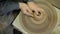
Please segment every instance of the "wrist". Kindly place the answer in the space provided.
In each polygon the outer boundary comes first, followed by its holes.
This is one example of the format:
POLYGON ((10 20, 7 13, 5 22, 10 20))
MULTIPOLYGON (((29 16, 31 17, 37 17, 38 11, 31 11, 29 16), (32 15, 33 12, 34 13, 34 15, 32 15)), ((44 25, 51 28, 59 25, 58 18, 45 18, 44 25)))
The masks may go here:
POLYGON ((21 7, 26 3, 19 2, 19 8, 23 8, 21 7))
POLYGON ((27 6, 27 4, 25 3, 19 3, 19 8, 21 8, 27 6))

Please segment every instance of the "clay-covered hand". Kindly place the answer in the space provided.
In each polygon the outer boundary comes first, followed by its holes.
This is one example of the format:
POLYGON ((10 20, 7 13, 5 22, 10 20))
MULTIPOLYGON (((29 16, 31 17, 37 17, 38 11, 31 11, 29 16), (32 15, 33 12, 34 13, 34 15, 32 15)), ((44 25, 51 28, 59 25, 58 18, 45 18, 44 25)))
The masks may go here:
POLYGON ((41 11, 43 11, 43 9, 38 6, 33 2, 28 2, 28 5, 30 9, 34 11, 37 16, 40 12, 41 11))
POLYGON ((23 14, 27 15, 28 16, 33 16, 32 13, 32 12, 27 5, 28 4, 23 3, 19 3, 19 6, 23 14))

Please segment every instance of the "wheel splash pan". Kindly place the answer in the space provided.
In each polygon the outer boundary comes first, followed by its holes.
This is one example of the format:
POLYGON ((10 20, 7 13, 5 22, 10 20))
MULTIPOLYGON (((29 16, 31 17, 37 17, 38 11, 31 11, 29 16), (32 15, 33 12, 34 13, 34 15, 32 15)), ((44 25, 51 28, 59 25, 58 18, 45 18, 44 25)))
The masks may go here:
POLYGON ((41 16, 39 17, 40 19, 38 21, 31 17, 25 15, 21 12, 19 17, 20 21, 20 24, 24 31, 25 31, 29 34, 47 34, 51 32, 54 28, 57 22, 57 14, 55 10, 51 4, 45 1, 39 1, 39 3, 36 1, 35 1, 37 5, 40 5, 38 6, 44 10, 45 11, 41 11, 41 16))

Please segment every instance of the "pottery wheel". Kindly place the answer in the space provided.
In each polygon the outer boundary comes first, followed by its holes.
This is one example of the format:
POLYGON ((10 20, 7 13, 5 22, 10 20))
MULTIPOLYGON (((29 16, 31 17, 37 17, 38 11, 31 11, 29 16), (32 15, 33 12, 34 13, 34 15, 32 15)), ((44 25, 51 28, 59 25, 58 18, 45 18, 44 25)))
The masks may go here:
POLYGON ((45 1, 39 1, 39 3, 35 2, 39 5, 39 7, 43 9, 44 11, 39 12, 41 13, 39 17, 39 20, 36 20, 35 17, 37 18, 37 16, 31 17, 24 15, 21 11, 19 18, 20 16, 20 24, 25 31, 32 34, 46 34, 52 31, 55 26, 57 22, 57 15, 55 10, 51 4, 45 1))

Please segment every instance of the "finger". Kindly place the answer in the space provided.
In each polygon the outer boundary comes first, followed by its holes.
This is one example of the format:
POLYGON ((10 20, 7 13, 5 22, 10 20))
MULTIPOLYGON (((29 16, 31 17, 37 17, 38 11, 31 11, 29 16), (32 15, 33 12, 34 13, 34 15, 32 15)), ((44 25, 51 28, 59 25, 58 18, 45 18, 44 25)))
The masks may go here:
POLYGON ((32 9, 31 11, 28 7, 27 11, 31 14, 32 14, 32 9))
POLYGON ((39 8, 37 9, 39 14, 41 14, 42 11, 45 11, 41 8, 39 8))
POLYGON ((34 10, 36 15, 38 15, 38 10, 34 10))
POLYGON ((42 15, 41 14, 41 10, 38 10, 38 16, 42 15))
POLYGON ((43 10, 37 9, 39 15, 40 13, 41 15, 41 11, 43 10))
POLYGON ((23 13, 28 16, 32 16, 30 17, 34 16, 28 12, 26 11, 28 10, 24 10, 23 13))
POLYGON ((33 15, 27 12, 26 11, 25 15, 33 17, 33 15))

